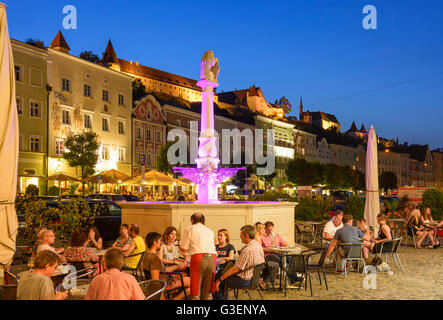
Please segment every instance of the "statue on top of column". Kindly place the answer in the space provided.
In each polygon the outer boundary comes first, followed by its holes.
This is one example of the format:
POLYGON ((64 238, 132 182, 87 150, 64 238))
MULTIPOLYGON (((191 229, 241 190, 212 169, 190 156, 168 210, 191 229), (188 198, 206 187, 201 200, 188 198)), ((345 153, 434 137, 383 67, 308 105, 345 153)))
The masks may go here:
POLYGON ((218 65, 219 60, 216 58, 214 58, 214 54, 213 51, 209 50, 204 53, 201 62, 200 80, 207 80, 211 82, 219 84, 218 83, 217 78, 219 74, 220 70, 219 63, 218 65))

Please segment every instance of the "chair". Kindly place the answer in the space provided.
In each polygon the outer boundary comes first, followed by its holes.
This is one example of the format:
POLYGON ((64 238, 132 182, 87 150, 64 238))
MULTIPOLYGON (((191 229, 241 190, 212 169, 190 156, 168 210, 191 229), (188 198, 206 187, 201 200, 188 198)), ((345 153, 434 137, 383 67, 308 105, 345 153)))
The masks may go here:
POLYGON ((317 240, 319 241, 319 245, 322 245, 323 238, 323 234, 326 223, 322 223, 322 224, 317 226, 315 236, 314 242, 315 244, 317 240))
POLYGON ((412 234, 412 236, 415 248, 417 248, 416 241, 415 231, 413 227, 411 226, 406 225, 405 240, 405 247, 407 246, 408 240, 408 235, 411 234, 412 234))
POLYGON ((10 277, 12 281, 12 284, 17 284, 19 280, 19 274, 21 273, 29 270, 29 266, 26 264, 22 264, 24 265, 19 265, 13 266, 7 269, 7 273, 10 277))
POLYGON ((392 240, 383 242, 380 251, 380 259, 384 253, 386 257, 386 264, 388 261, 388 254, 391 254, 395 263, 397 268, 401 270, 404 273, 400 259, 398 255, 398 252, 402 238, 397 238, 392 240), (385 245, 392 242, 392 246, 387 246, 385 245))
POLYGON ((161 300, 162 295, 166 287, 166 282, 162 280, 157 280, 151 279, 149 280, 143 281, 139 283, 139 284, 143 291, 146 297, 145 300, 161 300))
MULTIPOLYGON (((287 292, 287 280, 289 274, 302 273, 305 277, 305 290, 307 290, 308 282, 307 282, 309 277, 309 282, 311 297, 313 296, 311 279, 310 275, 308 271, 308 265, 310 254, 283 254, 281 257, 281 268, 285 275, 284 278, 284 295, 286 298, 287 292), (285 261, 289 261, 289 265, 288 263, 287 267, 285 261)), ((300 290, 301 286, 301 282, 300 282, 298 290, 300 290)))
POLYGON ((226 285, 224 289, 224 295, 225 297, 228 293, 231 288, 234 292, 235 299, 238 300, 238 293, 239 289, 241 289, 245 290, 248 295, 250 300, 252 300, 252 298, 250 294, 250 290, 258 290, 259 294, 260 294, 261 300, 264 300, 261 290, 258 284, 261 275, 263 271, 266 267, 266 263, 265 262, 260 264, 252 266, 231 275, 231 276, 241 272, 243 272, 250 269, 254 269, 253 271, 253 275, 250 282, 249 286, 230 286, 226 285))
POLYGON ((317 263, 315 264, 309 264, 307 265, 308 269, 308 271, 313 270, 317 270, 320 285, 322 285, 321 274, 320 276, 320 271, 322 272, 326 288, 328 291, 328 286, 327 282, 326 275, 324 268, 324 264, 326 259, 326 256, 328 249, 324 248, 313 248, 315 249, 311 249, 300 252, 303 254, 312 253, 311 256, 322 253, 317 263))
POLYGON ((313 238, 314 240, 315 236, 313 230, 312 225, 305 225, 297 223, 295 223, 296 237, 296 239, 298 234, 299 236, 299 240, 295 242, 298 242, 302 243, 303 241, 303 236, 305 235, 313 238))
MULTIPOLYGON (((164 290, 165 296, 170 300, 171 296, 174 292, 178 292, 178 293, 182 291, 184 292, 185 300, 187 299, 186 287, 185 286, 182 272, 178 271, 174 271, 176 272, 162 272, 162 274, 165 274, 170 276, 171 277, 175 274, 179 275, 181 282, 181 286, 166 290, 164 290)), ((151 276, 150 271, 146 270, 143 270, 145 276, 145 280, 147 281, 154 280, 151 276)), ((155 299, 150 299, 153 300, 155 299)))
POLYGON ((17 284, 14 284, 10 285, 1 285, 0 288, 0 300, 17 300, 17 284))
POLYGON ((126 258, 138 256, 140 256, 140 258, 137 264, 137 267, 135 268, 130 268, 126 266, 124 269, 127 270, 131 271, 131 273, 138 281, 142 281, 143 279, 143 274, 142 263, 145 252, 144 250, 143 252, 142 252, 124 257, 126 258), (140 276, 138 275, 140 272, 140 276))
POLYGON ((358 261, 358 264, 357 273, 359 273, 360 265, 360 261, 363 262, 363 268, 365 265, 365 261, 362 255, 362 249, 363 243, 339 243, 339 248, 341 247, 344 253, 344 258, 343 256, 344 264, 344 270, 345 278, 347 279, 347 269, 346 265, 348 261, 358 261))

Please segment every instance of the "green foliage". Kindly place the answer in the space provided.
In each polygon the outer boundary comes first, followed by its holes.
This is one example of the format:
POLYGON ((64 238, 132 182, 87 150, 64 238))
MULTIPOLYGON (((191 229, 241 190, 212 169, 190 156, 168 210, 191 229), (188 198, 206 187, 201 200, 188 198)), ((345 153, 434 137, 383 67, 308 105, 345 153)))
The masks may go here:
MULTIPOLYGON (((240 188, 244 188, 246 183, 245 174, 245 170, 238 170, 236 174, 231 179, 231 183, 236 186, 240 188)), ((255 173, 254 172, 254 166, 252 165, 246 165, 246 172, 247 178, 250 178, 251 174, 255 173)))
POLYGON ((313 162, 309 162, 302 158, 296 158, 290 160, 285 171, 289 181, 294 183, 300 186, 311 186, 316 185, 320 183, 322 178, 322 166, 318 163, 313 162))
POLYGON ((262 195, 256 195, 258 196, 254 197, 254 201, 287 201, 292 202, 296 200, 295 198, 291 198, 287 193, 281 192, 271 191, 267 191, 262 195))
POLYGON ((148 95, 148 93, 145 86, 140 79, 136 78, 132 83, 132 86, 133 102, 140 100, 146 96, 148 95))
POLYGON ((26 187, 25 194, 27 196, 38 196, 39 194, 39 188, 35 185, 33 184, 31 184, 26 187))
POLYGON ((354 220, 360 219, 364 217, 364 211, 365 203, 364 199, 359 197, 356 195, 352 195, 345 200, 344 207, 343 209, 345 214, 349 214, 353 216, 354 220))
POLYGON ((291 112, 292 106, 288 99, 284 96, 282 97, 281 97, 278 104, 281 106, 284 111, 285 114, 287 114, 291 112))
POLYGON ((384 188, 385 190, 389 190, 396 189, 397 187, 397 177, 395 174, 395 173, 389 171, 385 171, 381 173, 379 177, 379 184, 380 188, 384 188))
POLYGON ((43 41, 39 39, 36 39, 28 38, 26 41, 27 44, 40 48, 45 49, 45 46, 43 41))
POLYGON ((76 183, 71 182, 68 189, 69 195, 75 195, 75 194, 77 190, 79 185, 80 184, 76 183))
POLYGON ((384 199, 383 202, 388 211, 394 213, 397 209, 399 205, 399 201, 394 200, 390 201, 388 199, 384 199))
POLYGON ((443 220, 443 193, 440 191, 436 189, 428 189, 423 193, 421 206, 423 207, 421 208, 428 207, 429 207, 434 220, 443 220))
POLYGON ((298 221, 321 221, 325 219, 325 216, 330 208, 332 203, 330 198, 315 200, 308 197, 303 197, 299 199, 299 204, 295 207, 294 212, 294 219, 298 221))
POLYGON ((44 227, 49 228, 54 231, 56 238, 68 240, 73 231, 79 229, 84 229, 89 225, 94 223, 94 217, 98 214, 100 207, 98 205, 91 209, 87 202, 77 199, 73 199, 64 204, 60 203, 59 208, 49 207, 47 206, 45 201, 25 201, 22 205, 19 214, 24 214, 25 218, 26 226, 23 242, 27 245, 32 245, 37 240, 36 235, 39 230, 44 227))
POLYGON ((157 158, 157 162, 156 169, 161 172, 168 174, 173 174, 173 170, 172 169, 173 165, 170 164, 167 158, 167 154, 169 147, 173 145, 176 141, 167 141, 166 144, 162 145, 162 146, 159 151, 158 157, 157 158))
POLYGON ((79 56, 79 57, 83 59, 97 64, 98 63, 100 59, 98 55, 94 54, 93 51, 89 50, 90 51, 82 51, 79 56))
POLYGON ((98 151, 99 147, 98 136, 95 132, 91 131, 84 131, 80 133, 73 133, 69 134, 64 143, 66 149, 70 151, 66 152, 63 152, 63 158, 68 162, 69 166, 74 167, 80 167, 81 171, 81 175, 82 179, 90 175, 94 174, 95 171, 94 168, 97 163, 98 159, 98 151))
POLYGON ((49 189, 49 195, 52 196, 59 196, 60 194, 60 189, 56 186, 51 186, 49 189))

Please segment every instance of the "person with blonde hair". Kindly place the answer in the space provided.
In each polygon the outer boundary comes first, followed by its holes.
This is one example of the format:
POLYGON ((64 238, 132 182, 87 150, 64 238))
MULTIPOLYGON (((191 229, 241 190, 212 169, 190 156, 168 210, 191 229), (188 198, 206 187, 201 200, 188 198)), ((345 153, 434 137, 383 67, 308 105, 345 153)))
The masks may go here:
POLYGON ((423 240, 429 235, 429 231, 425 230, 424 227, 425 223, 423 218, 419 209, 415 209, 411 211, 411 214, 407 222, 408 230, 407 229, 408 235, 413 236, 415 235, 416 239, 416 247, 420 249, 423 248, 420 246, 423 240))
POLYGON ((261 238, 265 233, 265 226, 264 224, 260 222, 256 222, 255 225, 256 234, 255 239, 257 242, 261 244, 262 242, 261 238))

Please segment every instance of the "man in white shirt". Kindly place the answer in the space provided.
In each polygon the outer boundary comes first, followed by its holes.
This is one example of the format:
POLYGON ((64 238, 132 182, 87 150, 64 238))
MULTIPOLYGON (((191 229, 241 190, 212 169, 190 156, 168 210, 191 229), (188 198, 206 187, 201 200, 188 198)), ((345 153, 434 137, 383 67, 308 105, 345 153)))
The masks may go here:
POLYGON ((331 242, 334 238, 334 236, 337 230, 342 228, 343 226, 342 220, 344 214, 342 210, 337 210, 336 215, 328 222, 326 224, 324 228, 322 238, 323 236, 323 246, 328 247, 331 242))
POLYGON ((191 258, 190 265, 191 295, 195 298, 200 296, 200 300, 208 300, 210 295, 211 289, 213 285, 213 279, 216 267, 216 258, 217 254, 215 249, 214 240, 214 232, 210 229, 204 226, 205 218, 203 214, 199 213, 194 213, 191 217, 191 223, 193 224, 185 229, 180 242, 180 247, 183 253, 188 253, 191 258))
POLYGON ((59 248, 57 249, 51 246, 54 244, 55 240, 55 236, 53 231, 49 229, 45 229, 41 234, 41 243, 37 248, 36 254, 37 252, 37 254, 42 251, 47 250, 51 251, 59 255, 60 260, 63 264, 66 260, 63 254, 64 248, 59 248))

